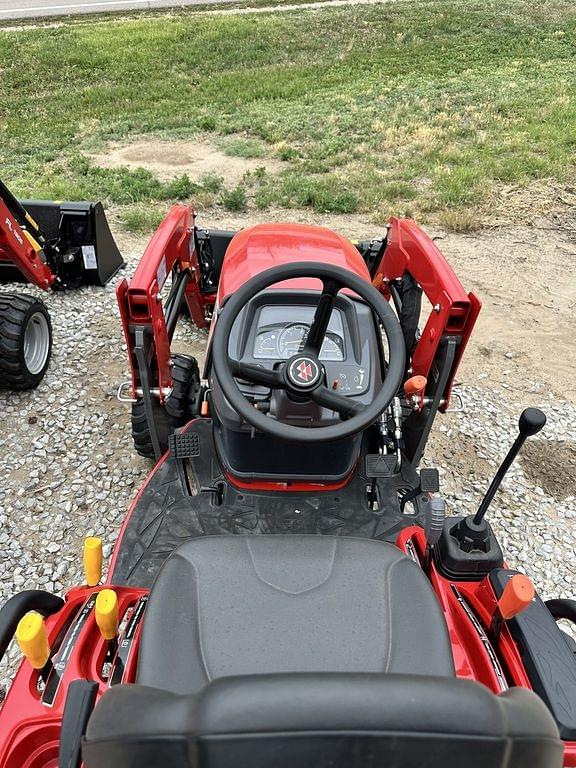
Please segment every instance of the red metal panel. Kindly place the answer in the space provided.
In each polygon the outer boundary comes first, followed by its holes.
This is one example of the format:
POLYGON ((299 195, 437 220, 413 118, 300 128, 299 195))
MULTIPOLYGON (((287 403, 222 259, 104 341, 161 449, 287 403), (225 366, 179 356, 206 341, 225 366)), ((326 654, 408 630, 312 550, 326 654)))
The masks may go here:
POLYGON ((32 283, 46 290, 56 281, 57 277, 32 246, 26 237, 24 232, 1 198, 0 201, 0 261, 7 261, 16 265, 27 279, 32 283))
MULTIPOLYGON (((502 690, 494 665, 473 624, 455 595, 454 587, 459 591, 488 635, 497 600, 489 580, 459 582, 446 579, 436 569, 432 562, 429 575, 431 582, 443 611, 449 632, 457 676, 481 682, 497 694, 502 690)), ((497 642, 489 637, 499 663, 504 670, 508 685, 532 689, 518 648, 505 623, 497 642)), ((416 525, 400 532, 396 545, 410 555, 410 542, 422 562, 426 543, 425 531, 416 525)), ((570 768, 576 767, 576 742, 565 742, 564 765, 570 768)))
POLYGON ((447 409, 454 378, 481 308, 481 301, 472 293, 467 294, 448 262, 430 237, 411 219, 390 218, 387 245, 374 282, 388 296, 388 284, 408 272, 421 287, 433 308, 412 357, 412 374, 429 377, 442 337, 456 335, 461 337, 451 375, 443 394, 445 401, 441 410, 447 409))
MULTIPOLYGON (((252 277, 275 266, 301 261, 314 261, 332 264, 349 270, 370 282, 370 277, 366 265, 358 251, 350 241, 338 234, 324 228, 300 224, 277 224, 261 224, 239 232, 232 240, 227 250, 218 287, 217 302, 220 307, 225 298, 235 292, 252 277)), ((321 281, 308 278, 303 278, 281 282, 273 287, 277 289, 321 289, 321 281)))
POLYGON ((194 321, 200 327, 205 327, 204 301, 199 288, 200 271, 195 250, 193 234, 194 212, 189 206, 175 205, 170 210, 149 243, 130 282, 122 280, 117 288, 117 295, 124 334, 128 348, 132 379, 133 396, 137 397, 135 388, 139 385, 138 370, 134 356, 134 326, 144 326, 150 330, 153 338, 155 354, 152 363, 152 374, 155 378, 150 385, 159 389, 160 401, 164 401, 164 391, 172 385, 170 362, 170 345, 161 298, 162 288, 175 265, 180 270, 190 269, 192 276, 186 291, 186 299, 194 321))

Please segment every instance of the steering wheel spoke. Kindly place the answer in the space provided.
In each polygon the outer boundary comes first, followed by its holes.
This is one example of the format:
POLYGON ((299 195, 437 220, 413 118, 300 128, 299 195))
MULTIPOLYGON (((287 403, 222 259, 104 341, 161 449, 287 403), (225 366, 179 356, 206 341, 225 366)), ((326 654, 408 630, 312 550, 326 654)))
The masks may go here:
POLYGON ((256 365, 239 361, 229 358, 229 364, 230 370, 233 376, 250 382, 255 384, 259 384, 271 388, 276 389, 285 387, 285 382, 280 370, 272 370, 256 365))
POLYGON ((311 393, 310 397, 317 404, 335 411, 345 418, 349 418, 359 415, 364 411, 366 407, 335 391, 328 389, 326 386, 322 385, 311 393))
POLYGON ((319 357, 322 346, 327 330, 334 306, 337 295, 342 286, 341 282, 328 278, 322 278, 323 286, 323 290, 319 298, 314 316, 302 353, 306 355, 312 354, 319 357))

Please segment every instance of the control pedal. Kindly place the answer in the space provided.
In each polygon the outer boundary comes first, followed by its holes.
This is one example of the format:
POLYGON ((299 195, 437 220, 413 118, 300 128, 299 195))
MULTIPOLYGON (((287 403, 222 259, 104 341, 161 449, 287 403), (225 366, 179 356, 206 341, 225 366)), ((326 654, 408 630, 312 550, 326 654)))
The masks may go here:
POLYGON ((439 492, 440 483, 438 470, 434 468, 425 468, 420 470, 420 484, 416 487, 406 492, 402 497, 400 503, 401 512, 403 512, 405 506, 408 501, 413 501, 419 494, 435 494, 439 492))
POLYGON ((179 434, 171 434, 169 437, 169 452, 171 457, 178 459, 185 459, 198 457, 200 454, 200 442, 199 435, 193 431, 179 434))
POLYGON ((365 458, 365 473, 368 478, 381 478, 394 476, 396 473, 397 456, 394 454, 368 454, 365 458))
POLYGON ((440 485, 439 472, 437 468, 424 468, 420 470, 420 491, 423 493, 438 493, 440 485))

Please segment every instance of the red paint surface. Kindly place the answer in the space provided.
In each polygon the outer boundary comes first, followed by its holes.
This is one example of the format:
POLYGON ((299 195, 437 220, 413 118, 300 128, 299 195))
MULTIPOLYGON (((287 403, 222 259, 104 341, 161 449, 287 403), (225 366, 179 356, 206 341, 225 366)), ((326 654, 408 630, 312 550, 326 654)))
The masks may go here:
POLYGON ((443 394, 445 402, 441 407, 442 412, 448 408, 452 384, 477 318, 481 308, 481 301, 472 293, 467 293, 448 262, 430 237, 411 219, 401 219, 393 217, 390 221, 386 249, 376 273, 375 283, 381 282, 380 290, 386 295, 389 283, 402 277, 407 271, 421 287, 433 308, 423 330, 412 357, 412 375, 421 375, 429 380, 434 360, 443 337, 454 335, 461 337, 451 375, 443 394))
POLYGON ((175 205, 170 210, 149 243, 130 282, 124 278, 117 286, 117 296, 124 335, 127 344, 131 373, 133 397, 137 397, 136 388, 140 385, 138 367, 134 352, 135 341, 134 328, 140 325, 148 330, 153 341, 154 353, 151 363, 151 387, 160 389, 160 402, 165 400, 164 389, 172 386, 170 363, 171 354, 169 338, 161 298, 162 290, 173 269, 178 271, 190 270, 191 277, 186 288, 185 297, 194 323, 200 328, 206 327, 205 307, 214 303, 214 294, 201 294, 199 283, 200 270, 192 237, 195 213, 189 206, 175 205))
POLYGON ((26 238, 22 229, 2 199, 0 199, 0 261, 7 261, 15 264, 28 280, 46 291, 58 278, 48 265, 44 263, 26 238))
MULTIPOLYGON (((365 263, 355 246, 347 239, 336 233, 324 228, 300 224, 261 224, 237 233, 228 247, 223 264, 217 295, 218 305, 253 277, 270 268, 297 262, 322 262, 346 269, 370 282, 370 276, 365 263)), ((322 290, 322 284, 320 280, 312 278, 300 278, 281 282, 272 288, 277 289, 304 289, 322 290)))
MULTIPOLYGON (((106 691, 108 685, 100 674, 107 650, 107 643, 102 639, 92 612, 80 632, 52 706, 43 705, 37 686, 39 674, 26 660, 22 661, 6 698, 0 710, 0 768, 56 768, 61 724, 68 687, 73 680, 88 679, 99 683, 98 698, 106 691)), ((88 597, 102 588, 79 587, 69 591, 63 608, 56 614, 46 619, 49 641, 54 653, 58 650, 57 639, 69 626, 88 597)), ((119 614, 121 619, 147 591, 120 587, 116 589, 119 600, 119 614)), ((138 646, 137 639, 133 646, 126 668, 126 680, 135 680, 138 646)))
MULTIPOLYGON (((448 580, 439 574, 432 562, 429 577, 443 611, 448 628, 457 676, 483 683, 496 694, 502 691, 488 654, 469 618, 454 594, 451 585, 456 586, 481 623, 489 638, 505 674, 509 687, 516 686, 532 689, 516 644, 505 624, 497 641, 490 637, 489 627, 497 604, 497 599, 488 579, 477 581, 456 582, 448 580)), ((397 540, 397 546, 407 553, 407 541, 411 540, 422 562, 426 541, 425 532, 419 527, 415 526, 401 531, 397 540)), ((572 768, 576 765, 576 742, 565 742, 564 766, 572 768)))

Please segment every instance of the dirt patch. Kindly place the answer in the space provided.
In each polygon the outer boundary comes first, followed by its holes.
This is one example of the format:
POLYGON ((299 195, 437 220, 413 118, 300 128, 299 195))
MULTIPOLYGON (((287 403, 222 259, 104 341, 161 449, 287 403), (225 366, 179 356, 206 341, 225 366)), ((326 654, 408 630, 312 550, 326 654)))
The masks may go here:
POLYGON ((574 480, 576 476, 576 443, 570 442, 557 442, 527 441, 521 453, 523 470, 531 482, 543 489, 546 494, 560 500, 573 496, 575 492, 574 480))
POLYGON ((573 277, 576 246, 565 233, 520 227, 494 230, 472 236, 456 235, 442 236, 437 243, 453 267, 467 291, 473 290, 482 300, 483 307, 461 370, 463 381, 495 385, 510 390, 515 397, 528 402, 537 394, 541 397, 551 394, 576 403, 576 387, 574 381, 574 330, 576 318, 576 281, 573 277))
POLYGON ((496 184, 486 203, 481 208, 479 217, 499 227, 512 226, 519 222, 530 222, 534 228, 564 234, 569 241, 576 242, 576 187, 565 183, 559 184, 550 179, 532 181, 529 185, 514 185, 496 184))
POLYGON ((207 174, 215 174, 224 178, 227 187, 238 185, 246 173, 264 167, 268 173, 276 173, 285 166, 281 161, 268 158, 250 158, 230 156, 208 142, 180 140, 142 140, 126 145, 111 143, 105 152, 90 155, 91 160, 100 167, 109 168, 129 167, 133 169, 144 168, 164 182, 185 174, 193 181, 198 181, 207 174))
POLYGON ((455 429, 442 432, 437 429, 431 434, 427 454, 434 456, 435 461, 447 465, 454 476, 459 477, 468 477, 475 480, 483 481, 492 474, 491 466, 488 461, 479 455, 474 438, 455 429))

